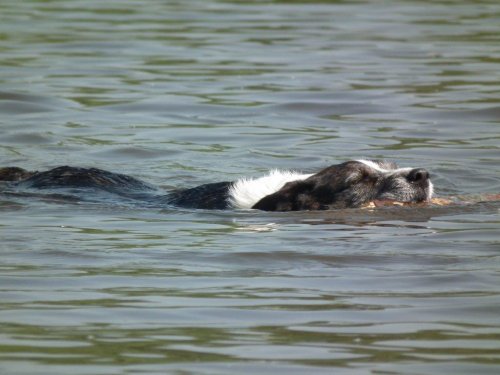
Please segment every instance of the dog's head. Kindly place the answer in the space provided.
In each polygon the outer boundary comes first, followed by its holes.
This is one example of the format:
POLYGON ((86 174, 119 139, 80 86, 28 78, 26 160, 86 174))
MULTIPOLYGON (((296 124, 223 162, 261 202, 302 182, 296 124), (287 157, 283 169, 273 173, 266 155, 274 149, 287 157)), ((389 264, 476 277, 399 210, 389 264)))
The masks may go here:
POLYGON ((266 196, 256 203, 252 208, 270 211, 319 210, 347 208, 355 208, 375 200, 405 202, 420 202, 430 200, 433 193, 433 186, 430 180, 428 171, 422 168, 398 168, 395 163, 375 160, 360 160, 358 161, 350 161, 340 164, 331 166, 303 180, 292 181, 285 184, 281 189, 274 193, 266 196))

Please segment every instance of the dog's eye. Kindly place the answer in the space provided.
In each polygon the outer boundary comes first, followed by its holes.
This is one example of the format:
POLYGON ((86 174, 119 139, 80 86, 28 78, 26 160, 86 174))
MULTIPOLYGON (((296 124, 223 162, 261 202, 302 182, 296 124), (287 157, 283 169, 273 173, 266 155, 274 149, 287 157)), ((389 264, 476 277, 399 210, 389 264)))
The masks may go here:
POLYGON ((345 180, 348 182, 352 184, 367 183, 372 183, 377 178, 376 176, 371 170, 363 168, 359 168, 351 173, 349 177, 345 180))
POLYGON ((377 176, 370 171, 366 170, 363 170, 360 174, 360 182, 372 182, 376 180, 377 178, 377 176))
POLYGON ((369 177, 369 175, 363 171, 361 170, 359 171, 357 171, 351 174, 347 180, 348 182, 356 184, 359 183, 366 181, 369 177))
POLYGON ((362 176, 361 180, 364 181, 368 181, 372 179, 370 178, 372 178, 370 174, 366 173, 363 173, 362 176))

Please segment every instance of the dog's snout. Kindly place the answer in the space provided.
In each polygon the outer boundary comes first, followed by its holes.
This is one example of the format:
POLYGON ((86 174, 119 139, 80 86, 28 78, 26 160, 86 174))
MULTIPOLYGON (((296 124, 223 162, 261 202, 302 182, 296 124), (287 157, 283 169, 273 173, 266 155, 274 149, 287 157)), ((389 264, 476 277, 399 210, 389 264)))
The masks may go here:
POLYGON ((415 168, 417 169, 412 169, 409 173, 407 177, 408 181, 413 182, 423 182, 428 180, 430 176, 428 171, 426 169, 420 168, 415 168))

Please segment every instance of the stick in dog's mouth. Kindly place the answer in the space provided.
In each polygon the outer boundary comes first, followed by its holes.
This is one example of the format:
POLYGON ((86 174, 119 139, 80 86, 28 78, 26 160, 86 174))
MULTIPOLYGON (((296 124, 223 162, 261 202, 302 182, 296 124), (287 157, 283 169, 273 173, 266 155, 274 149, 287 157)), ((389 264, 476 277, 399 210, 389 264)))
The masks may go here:
POLYGON ((435 197, 423 202, 404 202, 393 200, 387 199, 379 200, 375 200, 368 202, 359 208, 366 209, 372 209, 382 207, 386 207, 397 206, 401 207, 408 206, 445 206, 453 203, 452 199, 443 198, 439 198, 435 197))

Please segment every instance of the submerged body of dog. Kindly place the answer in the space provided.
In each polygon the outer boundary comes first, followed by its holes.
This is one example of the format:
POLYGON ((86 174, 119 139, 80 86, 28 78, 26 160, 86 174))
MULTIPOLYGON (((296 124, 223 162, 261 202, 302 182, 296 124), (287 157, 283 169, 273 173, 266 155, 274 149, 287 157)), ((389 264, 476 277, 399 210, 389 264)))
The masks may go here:
POLYGON ((268 211, 322 210, 360 207, 372 201, 388 201, 408 203, 429 201, 433 194, 433 187, 426 169, 420 168, 399 168, 392 162, 369 160, 357 160, 330 166, 314 174, 302 174, 294 172, 274 171, 264 177, 249 179, 245 178, 232 182, 222 182, 206 184, 192 188, 176 190, 165 194, 154 187, 130 176, 110 172, 94 168, 60 167, 44 172, 29 172, 16 167, 0 169, 0 181, 5 181, 6 189, 10 191, 32 191, 68 192, 83 200, 95 193, 103 193, 149 203, 201 209, 258 209, 268 211))

